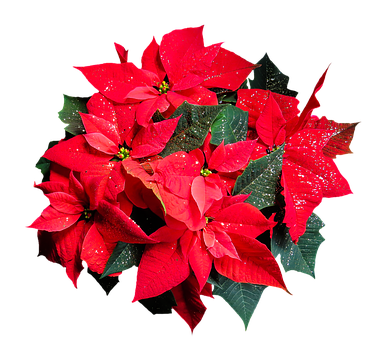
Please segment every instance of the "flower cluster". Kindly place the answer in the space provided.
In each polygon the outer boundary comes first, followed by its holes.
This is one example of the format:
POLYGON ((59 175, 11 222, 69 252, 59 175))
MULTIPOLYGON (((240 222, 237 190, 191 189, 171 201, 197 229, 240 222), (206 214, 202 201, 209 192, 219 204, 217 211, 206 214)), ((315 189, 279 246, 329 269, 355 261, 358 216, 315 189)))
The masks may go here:
POLYGON ((89 271, 109 294, 122 272, 138 265, 134 301, 138 301, 154 314, 176 311, 192 329, 200 322, 206 309, 200 296, 221 295, 236 311, 247 325, 264 289, 269 285, 288 291, 275 258, 280 255, 285 270, 297 270, 313 276, 316 252, 323 239, 319 232, 323 222, 312 212, 324 197, 335 197, 351 193, 348 183, 341 175, 333 160, 336 156, 348 153, 356 124, 342 124, 312 115, 312 111, 319 106, 316 96, 323 84, 326 72, 322 75, 302 113, 297 108, 296 92, 287 88, 288 78, 265 56, 255 65, 217 44, 204 46, 201 27, 177 30, 165 35, 159 45, 154 38, 142 55, 142 69, 128 61, 128 52, 120 44, 115 44, 120 62, 103 64, 77 68, 98 91, 89 98, 64 96, 64 106, 58 117, 67 124, 65 139, 52 143, 37 164, 44 176, 42 184, 34 185, 43 191, 50 204, 29 227, 38 229, 39 254, 63 266, 75 286, 85 262, 89 271), (246 79, 252 71, 254 80, 246 79))

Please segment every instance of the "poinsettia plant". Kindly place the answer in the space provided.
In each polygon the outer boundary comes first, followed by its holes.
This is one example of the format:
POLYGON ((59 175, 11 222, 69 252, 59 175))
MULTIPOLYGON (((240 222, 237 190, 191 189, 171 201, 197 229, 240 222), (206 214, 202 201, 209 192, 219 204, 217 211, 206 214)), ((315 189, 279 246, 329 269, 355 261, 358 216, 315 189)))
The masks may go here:
POLYGON ((122 272, 134 266, 138 267, 134 301, 138 301, 153 314, 177 312, 192 329, 201 321, 206 309, 200 296, 222 296, 242 319, 246 328, 265 288, 271 285, 289 292, 276 259, 279 254, 284 270, 294 270, 314 276, 315 256, 323 239, 319 231, 324 225, 314 211, 324 197, 337 197, 351 193, 348 183, 334 164, 335 156, 349 153, 356 124, 342 124, 311 114, 319 105, 316 95, 323 85, 327 71, 322 75, 302 113, 298 109, 297 92, 287 89, 289 78, 281 72, 266 55, 255 65, 218 44, 204 46, 202 27, 177 30, 165 35, 159 45, 154 38, 143 53, 141 69, 128 61, 128 52, 120 44, 114 44, 120 61, 78 68, 96 89, 96 93, 87 98, 64 96, 64 105, 58 116, 66 125, 64 138, 57 142, 52 142, 37 164, 43 175, 43 183, 36 185, 49 200, 49 205, 30 226, 38 230, 39 254, 63 266, 75 286, 85 263, 88 271, 108 294, 118 282, 122 272), (253 72, 253 80, 247 79, 253 72))

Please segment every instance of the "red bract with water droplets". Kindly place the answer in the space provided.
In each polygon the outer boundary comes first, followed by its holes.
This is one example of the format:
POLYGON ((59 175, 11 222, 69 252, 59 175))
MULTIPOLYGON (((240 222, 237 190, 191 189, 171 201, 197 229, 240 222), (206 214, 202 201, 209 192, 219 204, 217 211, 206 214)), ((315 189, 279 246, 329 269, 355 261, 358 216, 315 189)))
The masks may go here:
POLYGON ((49 200, 50 204, 42 213, 40 217, 29 226, 39 230, 39 239, 42 240, 39 255, 45 255, 49 260, 59 263, 66 268, 67 274, 76 287, 78 276, 83 268, 82 261, 83 259, 91 270, 101 274, 107 261, 118 241, 133 243, 152 243, 156 242, 147 236, 133 220, 118 207, 118 203, 112 204, 104 200, 100 201, 96 207, 92 204, 82 178, 78 180, 71 171, 68 183, 48 181, 35 186, 41 189, 49 200))
POLYGON ((124 48, 117 44, 117 51, 122 64, 105 64, 78 68, 95 88, 108 98, 117 103, 139 103, 136 113, 137 122, 143 126, 147 126, 153 114, 158 111, 168 118, 185 100, 191 104, 208 105, 218 105, 216 94, 210 88, 238 89, 249 74, 256 66, 235 54, 221 47, 221 44, 216 44, 205 47, 202 34, 203 26, 200 27, 177 30, 165 35, 159 45, 153 40, 143 53, 141 70, 137 69, 132 63, 128 63, 124 57, 124 48))

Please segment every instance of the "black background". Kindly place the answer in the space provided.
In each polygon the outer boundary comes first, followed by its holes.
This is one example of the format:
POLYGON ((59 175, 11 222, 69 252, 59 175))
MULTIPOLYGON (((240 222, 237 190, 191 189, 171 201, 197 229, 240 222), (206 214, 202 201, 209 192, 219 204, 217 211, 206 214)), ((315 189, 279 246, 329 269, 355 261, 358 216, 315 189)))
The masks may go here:
MULTIPOLYGON (((64 19, 44 18, 20 39, 24 42, 13 49, 16 58, 21 60, 18 65, 21 88, 15 106, 24 118, 17 121, 22 141, 23 158, 17 164, 23 175, 18 181, 22 194, 22 214, 15 215, 19 231, 36 216, 46 203, 45 199, 30 187, 33 180, 39 181, 41 175, 32 167, 51 139, 57 139, 64 134, 55 114, 62 104, 61 94, 65 92, 77 95, 89 95, 93 90, 77 72, 71 69, 70 65, 116 59, 111 43, 116 39, 131 49, 131 59, 138 62, 140 52, 154 34, 158 37, 164 32, 178 26, 206 23, 206 43, 226 39, 226 46, 257 62, 266 51, 275 64, 291 77, 290 88, 298 90, 300 100, 305 101, 318 77, 329 62, 333 63, 326 86, 320 95, 324 107, 320 111, 340 121, 365 120, 362 112, 357 110, 350 91, 355 79, 348 50, 351 43, 342 33, 326 34, 315 21, 289 20, 275 30, 273 26, 259 24, 257 16, 233 22, 218 14, 219 21, 197 16, 195 20, 135 20, 135 15, 126 20, 104 21, 103 16, 79 15, 75 9, 64 19)), ((327 201, 317 210, 329 226, 323 231, 328 240, 322 247, 319 258, 318 277, 315 281, 297 274, 287 274, 287 283, 295 295, 293 299, 280 292, 268 289, 246 336, 290 334, 317 335, 324 327, 330 329, 349 321, 342 317, 346 310, 353 310, 352 286, 357 287, 354 257, 358 256, 358 229, 362 227, 358 202, 363 193, 359 172, 364 158, 360 126, 354 148, 358 155, 338 160, 340 168, 350 180, 357 195, 341 200, 327 201)), ((21 260, 17 268, 16 283, 20 279, 24 289, 15 296, 28 320, 33 320, 32 334, 47 334, 50 324, 72 335, 105 330, 109 336, 128 338, 139 330, 142 335, 166 335, 188 336, 187 327, 174 315, 151 316, 142 306, 129 304, 132 290, 132 275, 127 277, 107 296, 89 275, 83 274, 78 292, 71 287, 59 266, 50 265, 45 259, 38 257, 34 232, 21 230, 22 245, 17 247, 21 260), (69 331, 68 326, 78 331, 69 331)), ((219 336, 228 335, 231 330, 241 337, 242 323, 222 301, 206 301, 210 309, 194 335, 215 334, 219 336)))

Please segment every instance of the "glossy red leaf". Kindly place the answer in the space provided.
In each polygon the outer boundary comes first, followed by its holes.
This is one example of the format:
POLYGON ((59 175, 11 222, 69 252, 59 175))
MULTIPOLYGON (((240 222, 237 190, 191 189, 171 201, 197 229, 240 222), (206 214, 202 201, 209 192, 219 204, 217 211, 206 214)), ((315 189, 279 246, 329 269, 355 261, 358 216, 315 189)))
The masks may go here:
POLYGON ((281 288, 287 291, 280 269, 274 257, 265 245, 255 239, 246 236, 235 234, 229 234, 237 250, 240 260, 227 257, 215 258, 214 263, 216 270, 222 275, 236 282, 240 282, 257 284, 281 288))
POLYGON ((181 116, 177 117, 178 118, 169 119, 156 123, 150 123, 146 128, 142 128, 136 135, 131 145, 132 149, 130 155, 135 158, 139 158, 151 156, 155 155, 161 152, 171 137, 176 127, 181 116))
POLYGON ((199 291, 201 291, 204 287, 210 274, 212 268, 213 258, 211 254, 206 250, 206 246, 199 238, 191 249, 189 256, 189 263, 193 272, 194 272, 196 278, 199 284, 199 291))
POLYGON ((250 73, 256 66, 256 65, 249 62, 234 53, 221 47, 211 66, 210 71, 205 72, 205 81, 201 85, 205 87, 216 87, 229 89, 234 91, 238 89, 250 73))
POLYGON ((289 231, 294 243, 296 243, 301 235, 303 235, 306 230, 306 223, 312 212, 322 201, 322 187, 317 177, 310 171, 288 160, 284 160, 282 170, 282 181, 284 189, 283 194, 286 202, 284 223, 290 228, 289 231))
MULTIPOLYGON (((77 286, 77 280, 83 268, 81 257, 81 251, 84 238, 86 233, 89 228, 89 224, 84 221, 79 221, 79 222, 62 231, 53 233, 49 233, 50 245, 53 249, 49 251, 56 253, 60 264, 66 268, 67 275, 71 280, 76 288, 77 286)), ((39 239, 40 243, 44 242, 40 237, 39 239)), ((48 256, 45 252, 42 254, 48 256)))
POLYGON ((255 124, 258 119, 262 113, 268 100, 270 91, 266 90, 258 89, 239 89, 237 92, 238 96, 236 106, 237 107, 249 113, 248 126, 253 129, 255 129, 255 124))
POLYGON ((164 112, 169 108, 170 104, 167 100, 165 94, 161 94, 163 95, 159 95, 152 99, 146 100, 140 103, 137 108, 136 113, 137 120, 138 124, 142 126, 147 127, 153 115, 158 109, 160 113, 164 112))
POLYGON ((116 122, 114 124, 104 119, 91 114, 84 114, 80 113, 84 127, 85 127, 87 134, 83 135, 91 146, 88 136, 89 135, 94 133, 98 133, 104 136, 114 145, 118 146, 120 143, 120 137, 116 122))
MULTIPOLYGON (((103 119, 116 126, 117 122, 116 107, 113 103, 100 93, 95 93, 90 98, 87 103, 87 107, 88 113, 95 116, 103 119)), ((99 132, 97 131, 87 131, 88 132, 99 132)), ((82 116, 85 114, 81 114, 82 116)))
POLYGON ((121 63, 126 63, 128 60, 128 50, 127 50, 121 45, 117 43, 114 43, 116 51, 117 51, 119 58, 121 63))
POLYGON ((166 74, 163 67, 159 52, 159 46, 156 42, 154 37, 152 41, 143 53, 141 61, 142 63, 142 69, 144 69, 152 72, 157 75, 157 81, 159 82, 163 81, 164 78, 166 74))
POLYGON ((108 155, 114 155, 118 153, 119 149, 117 145, 107 137, 100 133, 88 133, 83 135, 89 145, 98 151, 102 152, 108 155))
POLYGON ((302 112, 295 127, 290 131, 288 131, 288 136, 292 135, 296 132, 304 128, 304 127, 310 118, 311 116, 312 111, 316 108, 320 107, 320 104, 316 97, 317 92, 322 88, 326 75, 327 72, 329 67, 328 67, 321 77, 317 83, 311 96, 305 107, 302 112))
POLYGON ((61 212, 55 209, 51 205, 44 209, 40 217, 39 217, 28 227, 51 232, 57 231, 61 231, 68 228, 77 222, 81 215, 81 213, 75 214, 69 214, 61 212))
POLYGON ((151 85, 151 80, 146 74, 146 73, 139 69, 134 64, 126 62, 128 63, 114 64, 110 63, 81 67, 74 67, 79 70, 80 70, 90 83, 102 94, 111 100, 118 103, 127 103, 126 95, 133 89, 136 87, 141 86, 151 85))
POLYGON ((80 172, 97 167, 99 167, 112 157, 111 156, 96 150, 88 144, 83 135, 77 135, 70 139, 59 143, 46 151, 43 157, 71 170, 80 172))
POLYGON ((113 250, 117 243, 112 243, 106 244, 102 236, 95 225, 92 225, 85 236, 81 253, 81 259, 86 261, 88 268, 94 272, 101 274, 103 273, 106 264, 113 251, 113 250))
POLYGON ((172 307, 186 322, 190 327, 192 332, 204 316, 206 309, 200 298, 200 290, 197 286, 195 277, 191 275, 189 278, 176 287, 171 290, 175 298, 177 305, 172 307))
POLYGON ((269 90, 269 96, 265 104, 265 106, 260 116, 256 121, 255 128, 260 138, 267 146, 272 147, 275 145, 280 145, 284 143, 286 137, 284 128, 286 121, 279 106, 273 97, 271 92, 269 90))
POLYGON ((115 242, 120 241, 128 243, 152 243, 156 242, 146 235, 143 231, 133 220, 117 207, 106 201, 101 200, 97 208, 98 213, 95 217, 95 224, 106 242, 115 242))
POLYGON ((135 296, 133 302, 139 300, 157 296, 175 287, 184 281, 190 274, 190 267, 177 246, 177 242, 172 242, 168 243, 162 243, 151 245, 147 245, 140 262, 138 269, 135 296))
POLYGON ((257 208, 250 204, 241 202, 237 204, 236 200, 235 203, 224 208, 214 215, 215 220, 211 223, 221 226, 224 231, 233 233, 242 234, 250 237, 255 238, 264 232, 264 231, 272 229, 276 223, 269 221, 257 208))
POLYGON ((213 169, 222 172, 233 172, 239 170, 248 164, 250 158, 255 147, 256 142, 253 140, 246 141, 240 141, 235 143, 229 144, 224 145, 223 142, 214 150, 208 162, 209 169, 213 169))
POLYGON ((73 196, 69 194, 62 192, 54 192, 52 193, 46 194, 46 196, 49 200, 50 201, 50 205, 55 209, 60 212, 72 215, 76 215, 81 214, 84 210, 84 208, 82 204, 73 196))
POLYGON ((189 56, 204 48, 202 30, 203 32, 203 26, 200 27, 183 29, 179 30, 175 30, 163 36, 162 40, 159 47, 159 51, 161 60, 170 82, 174 83, 175 79, 177 80, 180 66, 180 61, 184 59, 186 55, 189 56))

